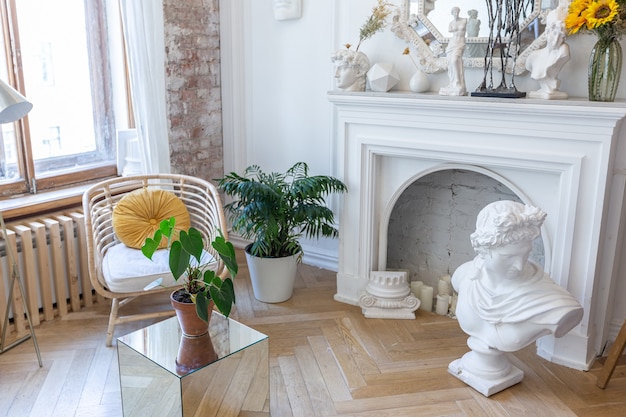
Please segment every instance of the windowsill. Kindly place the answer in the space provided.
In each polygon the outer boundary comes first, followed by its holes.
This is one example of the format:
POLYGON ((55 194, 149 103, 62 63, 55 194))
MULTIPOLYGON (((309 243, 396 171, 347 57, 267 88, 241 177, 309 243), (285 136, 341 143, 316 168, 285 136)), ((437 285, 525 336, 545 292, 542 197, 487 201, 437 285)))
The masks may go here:
POLYGON ((36 194, 27 194, 11 197, 4 199, 0 199, 0 210, 5 220, 15 219, 56 210, 61 210, 67 208, 82 206, 82 198, 83 192, 93 183, 84 183, 77 185, 52 191, 47 191, 36 194))

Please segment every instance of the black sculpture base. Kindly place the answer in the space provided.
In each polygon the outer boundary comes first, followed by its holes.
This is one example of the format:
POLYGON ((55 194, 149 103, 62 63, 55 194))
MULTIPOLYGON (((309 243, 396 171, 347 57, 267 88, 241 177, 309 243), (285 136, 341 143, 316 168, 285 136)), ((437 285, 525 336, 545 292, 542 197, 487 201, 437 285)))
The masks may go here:
POLYGON ((522 98, 526 97, 526 92, 521 92, 516 90, 510 91, 488 90, 483 90, 481 91, 476 91, 469 94, 473 97, 487 97, 510 98, 522 98))

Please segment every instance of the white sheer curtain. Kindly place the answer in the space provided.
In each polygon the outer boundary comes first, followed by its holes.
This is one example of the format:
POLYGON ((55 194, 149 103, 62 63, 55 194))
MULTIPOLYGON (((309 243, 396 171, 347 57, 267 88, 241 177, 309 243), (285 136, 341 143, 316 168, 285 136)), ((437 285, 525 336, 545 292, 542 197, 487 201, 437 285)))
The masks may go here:
POLYGON ((131 94, 133 102, 135 122, 140 145, 142 168, 145 173, 170 173, 169 147, 166 105, 165 72, 165 50, 163 12, 163 6, 162 1, 156 1, 120 0, 120 5, 130 71, 131 94))

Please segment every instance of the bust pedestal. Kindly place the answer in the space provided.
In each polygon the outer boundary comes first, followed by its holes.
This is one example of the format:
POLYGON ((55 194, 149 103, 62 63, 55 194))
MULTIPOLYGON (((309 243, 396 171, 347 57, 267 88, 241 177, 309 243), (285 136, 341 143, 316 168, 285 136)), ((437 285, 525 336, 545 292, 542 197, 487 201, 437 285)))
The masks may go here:
POLYGON ((454 87, 448 86, 446 87, 441 87, 439 91, 439 95, 446 96, 463 96, 467 95, 467 91, 465 88, 461 87, 454 87))
POLYGON ((488 397, 514 385, 522 381, 524 375, 522 371, 510 363, 503 352, 490 348, 482 342, 471 336, 468 340, 468 345, 472 350, 449 364, 448 372, 485 396, 488 397))
POLYGON ((528 98, 534 98, 548 100, 563 100, 568 98, 568 94, 564 92, 556 90, 557 91, 545 91, 541 90, 532 91, 528 93, 528 98))
POLYGON ((411 293, 406 272, 386 271, 371 271, 369 282, 359 298, 359 304, 365 317, 370 318, 409 319, 415 319, 415 311, 420 307, 420 300, 411 293))

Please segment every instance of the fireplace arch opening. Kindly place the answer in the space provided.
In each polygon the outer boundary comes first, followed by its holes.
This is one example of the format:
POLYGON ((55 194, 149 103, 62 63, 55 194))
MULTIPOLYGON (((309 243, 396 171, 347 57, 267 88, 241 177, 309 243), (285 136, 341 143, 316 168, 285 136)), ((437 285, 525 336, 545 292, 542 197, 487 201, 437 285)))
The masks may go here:
MULTIPOLYGON (((474 231, 476 218, 480 210, 493 201, 504 200, 511 200, 529 204, 519 190, 515 192, 506 184, 504 179, 489 175, 485 170, 460 168, 438 170, 413 179, 403 189, 398 191, 389 211, 386 224, 386 234, 383 230, 380 236, 386 236, 386 270, 407 270, 411 281, 421 281, 426 285, 437 287, 437 283, 442 276, 450 275, 462 264, 474 258, 475 254, 469 239, 470 234, 474 231)), ((530 259, 545 268, 546 253, 543 239, 536 239, 530 259)))
POLYGON ((555 283, 568 290, 583 306, 585 314, 579 326, 562 338, 547 337, 538 343, 537 353, 547 360, 578 369, 589 369, 607 341, 612 330, 611 318, 623 321, 623 313, 616 307, 624 292, 619 272, 624 265, 621 254, 626 217, 623 207, 626 196, 626 159, 619 157, 626 153, 626 113, 623 105, 612 103, 595 103, 589 105, 577 100, 547 101, 468 100, 464 97, 446 97, 427 95, 329 92, 332 109, 332 139, 335 171, 350 188, 340 200, 336 301, 357 305, 373 271, 384 271, 387 266, 387 226, 393 205, 405 188, 414 180, 439 170, 459 168, 482 173, 503 183, 529 204, 540 207, 548 214, 542 229, 546 271, 555 283))

